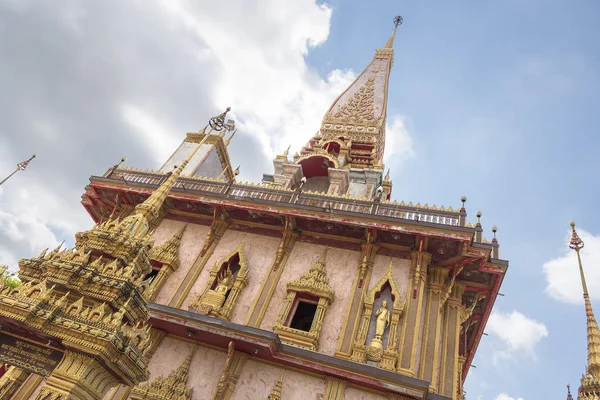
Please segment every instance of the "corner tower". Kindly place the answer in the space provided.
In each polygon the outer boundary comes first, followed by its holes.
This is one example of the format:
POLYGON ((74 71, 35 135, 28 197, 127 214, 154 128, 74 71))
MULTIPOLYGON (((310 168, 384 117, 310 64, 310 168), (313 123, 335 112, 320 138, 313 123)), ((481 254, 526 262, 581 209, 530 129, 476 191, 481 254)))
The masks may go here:
POLYGON ((398 16, 394 20, 393 32, 383 48, 377 49, 372 60, 345 91, 336 98, 325 114, 319 130, 300 151, 293 156, 293 161, 288 160, 288 151, 274 159, 275 175, 265 175, 264 180, 274 185, 292 189, 302 186, 306 190, 334 195, 345 195, 362 199, 371 199, 376 195, 389 199, 391 192, 391 184, 388 177, 383 175, 384 171, 383 158, 385 146, 385 134, 388 90, 390 74, 393 63, 393 44, 397 28, 402 22, 402 17, 398 16))

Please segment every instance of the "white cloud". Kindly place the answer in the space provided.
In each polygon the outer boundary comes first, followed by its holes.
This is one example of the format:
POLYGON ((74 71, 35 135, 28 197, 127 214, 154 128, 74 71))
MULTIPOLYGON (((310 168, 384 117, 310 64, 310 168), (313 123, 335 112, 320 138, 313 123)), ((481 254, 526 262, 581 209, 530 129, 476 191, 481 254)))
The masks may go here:
MULTIPOLYGON (((543 270, 547 281, 546 292, 555 299, 562 302, 574 304, 582 302, 582 288, 576 252, 568 248, 568 244, 570 237, 570 231, 565 237, 563 255, 550 260, 543 264, 543 270)), ((596 236, 582 229, 576 229, 580 237, 585 242, 585 246, 580 252, 586 275, 586 282, 591 299, 600 299, 600 268, 595 267, 600 264, 600 235, 596 236)))
MULTIPOLYGON (((241 180, 259 181, 263 172, 272 172, 271 159, 290 145, 296 152, 319 129, 322 118, 331 103, 356 77, 356 71, 335 69, 322 76, 307 64, 306 56, 311 49, 324 43, 328 39, 332 9, 316 0, 254 0, 245 2, 243 7, 233 7, 227 2, 200 2, 189 0, 109 0, 101 2, 50 2, 41 7, 36 2, 23 0, 18 7, 0 5, 0 21, 11 45, 0 48, 0 86, 7 88, 0 95, 9 96, 9 106, 0 110, 0 117, 9 135, 0 141, 0 171, 10 171, 33 151, 41 153, 32 166, 4 187, 0 195, 0 257, 13 263, 90 227, 92 223, 79 201, 90 175, 100 175, 124 155, 138 168, 158 168, 175 149, 187 132, 199 130, 211 116, 230 106, 239 131, 230 148, 232 162, 241 165, 241 180), (41 52, 47 62, 38 63, 41 52)), ((401 117, 390 117, 388 129, 387 157, 392 167, 413 155, 411 140, 401 117)), ((386 40, 374 38, 372 51, 386 40)), ((369 54, 360 57, 368 61, 369 54)))
POLYGON ((525 400, 521 397, 515 398, 516 397, 509 396, 509 395, 505 393, 502 393, 497 396, 496 396, 495 400, 525 400))
POLYGON ((387 168, 401 168, 405 162, 415 156, 415 152, 413 146, 412 138, 407 130, 405 118, 401 116, 395 115, 390 117, 386 127, 386 141, 384 158, 384 162, 387 168))
POLYGON ((493 361, 496 366, 504 362, 514 360, 519 354, 525 354, 535 359, 535 347, 537 343, 549 334, 546 326, 542 323, 528 317, 517 311, 509 313, 494 312, 490 316, 486 328, 486 332, 495 336, 503 342, 503 348, 494 350, 493 357, 493 361))

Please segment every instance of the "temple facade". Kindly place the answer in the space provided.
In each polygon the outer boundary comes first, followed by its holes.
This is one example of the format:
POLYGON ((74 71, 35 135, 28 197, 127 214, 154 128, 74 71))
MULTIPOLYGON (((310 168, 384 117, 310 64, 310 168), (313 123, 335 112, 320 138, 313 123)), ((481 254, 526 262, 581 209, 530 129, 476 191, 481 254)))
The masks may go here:
POLYGON ((273 172, 265 174, 261 184, 238 183, 227 150, 236 129, 225 111, 197 133, 189 133, 160 170, 146 171, 117 165, 90 179, 81 202, 96 224, 88 231, 76 234, 74 249, 58 248, 19 262, 21 286, 0 289, 0 360, 10 365, 0 380, 0 399, 77 400, 302 399, 398 399, 463 399, 463 385, 509 263, 500 258, 495 227, 491 242, 484 239, 479 211, 469 224, 463 196, 457 208, 391 201, 392 183, 383 163, 388 89, 394 54, 393 41, 401 18, 397 17, 392 35, 358 77, 326 110, 319 131, 293 156, 286 151, 275 157, 273 172))

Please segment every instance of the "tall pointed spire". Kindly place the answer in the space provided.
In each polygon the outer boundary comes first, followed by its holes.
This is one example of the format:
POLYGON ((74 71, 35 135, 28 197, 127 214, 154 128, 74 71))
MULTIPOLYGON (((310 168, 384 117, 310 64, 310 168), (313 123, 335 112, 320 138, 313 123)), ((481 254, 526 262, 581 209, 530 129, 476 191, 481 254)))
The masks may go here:
POLYGON ((573 399, 570 389, 570 384, 565 385, 567 386, 568 391, 567 398, 566 400, 573 400, 573 399))
POLYGON ((332 140, 345 141, 350 148, 349 158, 352 167, 359 168, 366 168, 381 167, 385 143, 385 126, 389 80, 393 57, 393 44, 397 28, 402 22, 402 18, 398 16, 394 20, 394 27, 391 35, 384 47, 376 50, 374 57, 369 64, 356 79, 332 104, 323 119, 319 135, 322 137, 321 142, 327 143, 332 140))
POLYGON ((583 396, 600 396, 600 331, 592 309, 586 282, 580 254, 580 250, 584 247, 584 243, 578 235, 575 229, 575 222, 570 223, 572 229, 571 238, 569 243, 569 247, 576 251, 578 259, 579 269, 582 286, 586 312, 587 322, 587 337, 588 363, 586 373, 582 379, 579 390, 580 398, 588 398, 583 396))

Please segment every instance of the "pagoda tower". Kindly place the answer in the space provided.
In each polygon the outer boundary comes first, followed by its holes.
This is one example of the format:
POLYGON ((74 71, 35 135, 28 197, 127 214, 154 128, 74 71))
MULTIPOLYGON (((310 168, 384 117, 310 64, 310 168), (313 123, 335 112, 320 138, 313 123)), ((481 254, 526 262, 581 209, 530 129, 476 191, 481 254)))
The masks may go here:
POLYGON ((390 200, 392 183, 383 163, 388 89, 394 53, 394 39, 402 18, 396 17, 391 36, 358 77, 327 109, 319 130, 295 156, 285 152, 275 157, 273 174, 265 174, 261 184, 238 182, 227 149, 235 132, 235 123, 227 118, 228 108, 198 132, 189 133, 165 164, 155 172, 116 165, 102 175, 91 177, 81 202, 98 226, 76 235, 75 250, 57 250, 20 263, 23 286, 0 296, 1 332, 48 351, 45 371, 32 369, 21 360, 8 358, 0 348, 0 359, 14 366, 0 379, 0 389, 10 398, 135 400, 313 399, 438 400, 461 399, 465 380, 509 263, 500 258, 495 226, 491 242, 484 238, 480 211, 473 224, 467 221, 466 196, 457 208, 390 200), (67 370, 74 356, 86 371, 101 374, 93 382, 67 370))
MULTIPOLYGON (((581 379, 581 384, 578 390, 578 400, 600 400, 600 331, 593 312, 588 292, 580 254, 580 250, 584 247, 584 243, 578 235, 575 229, 575 222, 570 223, 572 230, 569 247, 576 251, 578 259, 579 269, 582 285, 587 321, 587 350, 588 354, 587 363, 587 368, 581 379)), ((572 398, 570 391, 570 387, 568 386, 568 398, 572 398)))

